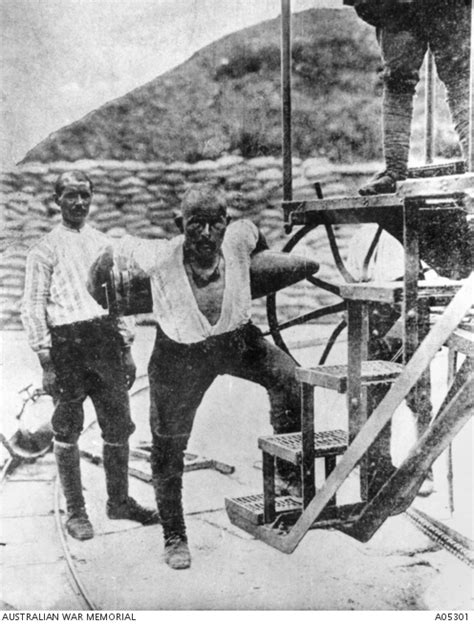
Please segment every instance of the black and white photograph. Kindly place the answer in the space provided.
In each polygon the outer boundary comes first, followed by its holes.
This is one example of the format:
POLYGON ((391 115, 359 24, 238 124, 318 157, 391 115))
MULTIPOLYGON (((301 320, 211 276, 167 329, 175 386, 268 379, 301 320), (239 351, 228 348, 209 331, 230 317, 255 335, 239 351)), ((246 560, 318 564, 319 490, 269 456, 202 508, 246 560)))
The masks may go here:
POLYGON ((467 622, 474 617, 473 359, 474 355, 474 14, 471 0, 0 0, 0 181, 1 185, 0 280, 0 612, 2 621, 92 619, 151 622, 160 617, 215 617, 320 618, 325 622, 386 621, 467 622))

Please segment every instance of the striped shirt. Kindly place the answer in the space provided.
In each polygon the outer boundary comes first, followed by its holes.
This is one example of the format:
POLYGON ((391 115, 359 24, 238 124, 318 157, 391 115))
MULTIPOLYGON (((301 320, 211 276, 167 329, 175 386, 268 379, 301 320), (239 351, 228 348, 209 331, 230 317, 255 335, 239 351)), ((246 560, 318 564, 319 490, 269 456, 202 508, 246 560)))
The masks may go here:
POLYGON ((251 302, 250 279, 250 257, 257 244, 258 238, 258 228, 249 220, 238 220, 227 227, 222 247, 222 253, 225 263, 225 284, 220 317, 215 325, 211 325, 198 306, 184 266, 183 255, 183 234, 170 240, 145 240, 127 236, 122 239, 115 248, 114 260, 120 268, 139 268, 150 276, 152 292, 154 316, 167 336, 177 342, 189 344, 236 329, 250 320, 251 302))
MULTIPOLYGON (((108 237, 86 224, 78 231, 59 224, 31 248, 27 258, 24 294, 21 313, 29 344, 34 351, 49 349, 51 345, 50 327, 69 324, 107 316, 108 312, 96 303, 88 291, 86 286, 90 267, 102 250, 113 243, 108 237)), ((120 319, 119 330, 126 344, 133 342, 133 321, 120 319)))

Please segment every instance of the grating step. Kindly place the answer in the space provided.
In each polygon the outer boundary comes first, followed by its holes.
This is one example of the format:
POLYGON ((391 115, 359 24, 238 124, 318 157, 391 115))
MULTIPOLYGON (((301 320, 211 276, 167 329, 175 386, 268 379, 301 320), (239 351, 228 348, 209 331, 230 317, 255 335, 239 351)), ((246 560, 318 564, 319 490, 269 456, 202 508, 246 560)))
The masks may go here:
MULTIPOLYGON (((225 503, 228 514, 232 516, 236 515, 245 519, 255 525, 262 525, 264 522, 264 501, 263 494, 255 494, 234 498, 226 498, 225 503)), ((280 496, 275 498, 276 515, 287 514, 301 514, 301 502, 296 501, 289 496, 280 496)))
MULTIPOLYGON (((302 459, 302 436, 300 432, 295 433, 283 434, 258 438, 258 444, 259 448, 270 455, 280 458, 296 465, 300 464, 302 459)), ((314 441, 315 457, 325 457, 343 454, 347 448, 348 440, 348 436, 346 432, 342 430, 331 430, 333 431, 315 432, 314 437, 314 441)))
MULTIPOLYGON (((320 387, 331 389, 343 393, 347 391, 347 373, 348 369, 347 365, 323 365, 310 368, 298 368, 296 372, 297 379, 301 382, 320 387)), ((394 381, 403 370, 403 365, 387 361, 378 360, 362 361, 362 385, 386 383, 390 383, 394 381)))

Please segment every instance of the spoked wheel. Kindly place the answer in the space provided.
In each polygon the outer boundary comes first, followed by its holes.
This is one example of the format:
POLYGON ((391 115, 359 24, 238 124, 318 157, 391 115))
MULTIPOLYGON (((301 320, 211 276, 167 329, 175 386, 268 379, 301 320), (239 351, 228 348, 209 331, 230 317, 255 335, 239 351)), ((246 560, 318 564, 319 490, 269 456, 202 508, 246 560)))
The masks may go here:
MULTIPOLYGON (((325 317, 336 315, 345 311, 346 306, 340 295, 340 286, 320 277, 312 276, 297 285, 301 289, 303 284, 307 286, 306 281, 314 288, 321 289, 327 293, 319 298, 323 300, 321 307, 293 315, 288 320, 280 321, 282 314, 278 310, 284 297, 291 298, 291 294, 280 291, 267 297, 267 316, 270 334, 276 345, 286 352, 297 362, 282 334, 284 330, 314 322, 325 317)), ((303 226, 286 243, 282 251, 291 253, 294 249, 294 253, 319 261, 326 237, 320 235, 321 231, 317 224, 303 226)), ((332 226, 327 223, 324 227, 334 263, 342 278, 346 282, 357 282, 350 273, 343 262, 332 226)), ((346 327, 346 322, 343 317, 337 324, 327 340, 319 361, 315 361, 312 365, 324 364, 332 349, 337 339, 346 327)), ((308 298, 304 292, 303 298, 313 299, 311 292, 308 298)))

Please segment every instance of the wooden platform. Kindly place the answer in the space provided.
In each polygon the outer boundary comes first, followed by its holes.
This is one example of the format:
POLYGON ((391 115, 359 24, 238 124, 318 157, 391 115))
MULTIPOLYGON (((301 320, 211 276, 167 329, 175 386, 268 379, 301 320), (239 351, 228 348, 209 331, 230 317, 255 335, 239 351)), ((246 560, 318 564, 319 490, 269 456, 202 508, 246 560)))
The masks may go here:
POLYGON ((406 199, 415 200, 421 212, 444 211, 451 209, 460 210, 469 214, 474 214, 472 202, 466 200, 470 191, 474 189, 474 173, 466 173, 459 175, 451 175, 432 178, 422 178, 408 179, 397 184, 397 193, 368 196, 359 195, 299 201, 295 200, 282 202, 285 215, 291 213, 291 224, 296 225, 302 225, 317 221, 320 216, 325 215, 330 222, 337 223, 366 222, 390 222, 393 217, 400 219, 406 199))
MULTIPOLYGON (((396 305, 402 302, 404 291, 404 282, 396 281, 394 282, 382 282, 376 283, 372 282, 349 284, 341 284, 340 289, 341 295, 344 299, 354 301, 384 303, 392 305, 396 305)), ((434 283, 430 284, 425 281, 418 281, 417 296, 420 299, 428 299, 431 305, 438 305, 440 299, 448 299, 453 297, 463 285, 463 281, 454 281, 447 283, 434 283)))

